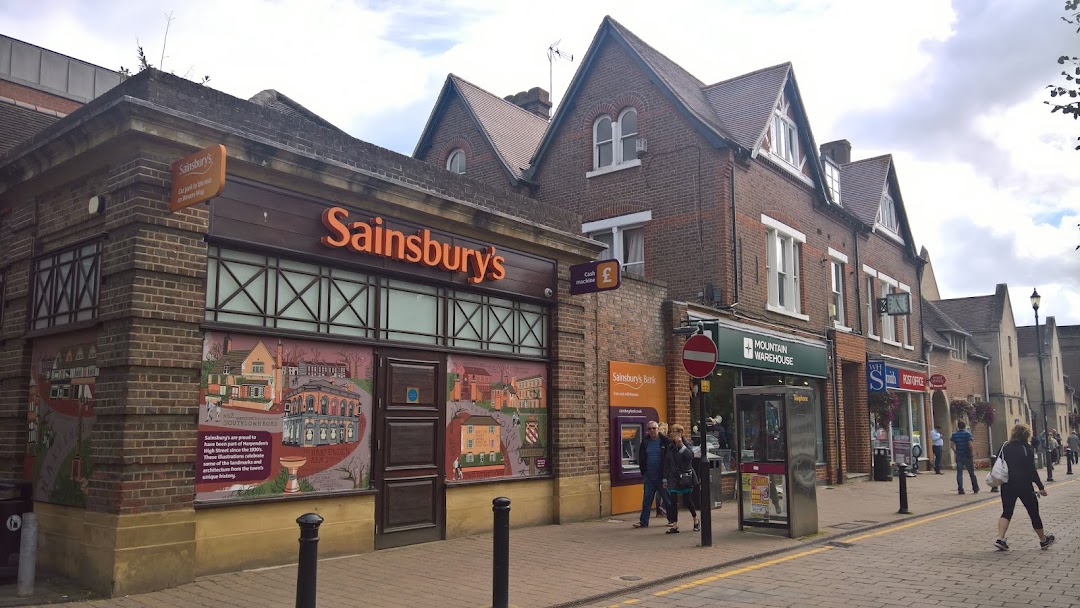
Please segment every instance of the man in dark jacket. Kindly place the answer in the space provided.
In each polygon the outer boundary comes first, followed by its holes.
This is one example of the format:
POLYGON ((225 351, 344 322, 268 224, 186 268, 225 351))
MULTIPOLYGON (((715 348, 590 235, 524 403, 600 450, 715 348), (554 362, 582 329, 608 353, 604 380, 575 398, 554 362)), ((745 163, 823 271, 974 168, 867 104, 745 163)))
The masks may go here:
POLYGON ((669 507, 669 497, 662 484, 663 465, 670 440, 659 432, 659 424, 655 421, 648 421, 646 428, 646 435, 639 446, 638 457, 639 469, 643 478, 644 492, 641 515, 638 522, 633 525, 634 529, 648 527, 654 499, 658 493, 665 509, 669 507))

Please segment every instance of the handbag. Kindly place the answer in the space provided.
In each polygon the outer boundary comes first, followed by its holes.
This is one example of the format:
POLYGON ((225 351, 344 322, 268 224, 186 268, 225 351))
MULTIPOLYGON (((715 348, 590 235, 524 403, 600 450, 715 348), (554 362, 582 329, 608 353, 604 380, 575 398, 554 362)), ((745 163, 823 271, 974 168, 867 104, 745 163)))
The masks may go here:
POLYGON ((1003 445, 992 469, 987 475, 984 481, 989 486, 993 488, 999 487, 1003 484, 1008 482, 1009 474, 1008 466, 1003 456, 1004 445, 1003 445))
POLYGON ((691 488, 697 484, 696 473, 692 468, 686 471, 680 472, 676 481, 676 485, 677 489, 687 489, 691 488))

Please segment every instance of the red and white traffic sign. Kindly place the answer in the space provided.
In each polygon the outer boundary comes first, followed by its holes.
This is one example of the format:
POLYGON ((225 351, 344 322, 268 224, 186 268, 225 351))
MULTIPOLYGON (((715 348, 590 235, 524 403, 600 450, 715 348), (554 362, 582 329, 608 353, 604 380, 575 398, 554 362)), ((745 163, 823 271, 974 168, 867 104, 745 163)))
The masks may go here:
POLYGON ((682 361, 685 369, 692 378, 705 378, 713 372, 717 361, 717 348, 713 341, 707 336, 702 334, 698 334, 690 337, 684 344, 682 361))

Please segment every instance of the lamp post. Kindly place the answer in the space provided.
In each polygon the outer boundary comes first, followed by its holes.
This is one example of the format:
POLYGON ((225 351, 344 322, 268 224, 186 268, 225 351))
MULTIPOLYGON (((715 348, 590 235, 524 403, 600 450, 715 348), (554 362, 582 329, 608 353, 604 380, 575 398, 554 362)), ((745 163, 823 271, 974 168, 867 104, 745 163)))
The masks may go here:
POLYGON ((1046 407, 1045 387, 1042 361, 1043 357, 1039 327, 1039 321, 1038 312, 1041 302, 1041 296, 1038 294, 1037 289, 1033 289, 1033 293, 1030 297, 1031 304, 1035 314, 1035 328, 1038 353, 1039 373, 1041 393, 1041 398, 1045 437, 1043 444, 1046 454, 1047 482, 1053 482, 1052 454, 1049 446, 1049 431, 1046 407))

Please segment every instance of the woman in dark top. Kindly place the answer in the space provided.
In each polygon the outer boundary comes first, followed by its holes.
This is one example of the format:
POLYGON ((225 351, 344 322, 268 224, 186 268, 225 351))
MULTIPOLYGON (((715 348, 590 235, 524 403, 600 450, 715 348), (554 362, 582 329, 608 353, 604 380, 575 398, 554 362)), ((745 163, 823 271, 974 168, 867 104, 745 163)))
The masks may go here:
POLYGON ((1008 481, 1000 486, 1000 492, 1003 509, 998 525, 999 534, 994 544, 998 550, 1007 551, 1009 547, 1006 541, 1006 535, 1017 499, 1021 501, 1027 511, 1034 529, 1039 538, 1041 549, 1047 549, 1055 540, 1054 535, 1044 533, 1037 497, 1033 485, 1038 485, 1040 496, 1048 496, 1035 466, 1035 451, 1029 444, 1032 435, 1030 427, 1025 424, 1017 424, 1013 428, 1008 442, 1002 446, 1000 457, 1005 459, 1008 469, 1008 481))
POLYGON ((690 472, 692 478, 696 483, 696 477, 693 473, 693 453, 690 446, 683 437, 683 428, 680 424, 671 425, 670 434, 671 443, 665 455, 663 487, 668 490, 671 498, 667 513, 670 528, 667 533, 679 533, 678 524, 678 501, 681 494, 684 503, 690 512, 694 522, 694 531, 700 530, 700 526, 692 495, 693 484, 680 488, 679 479, 682 474, 690 472))

